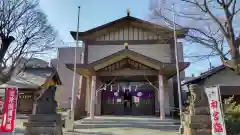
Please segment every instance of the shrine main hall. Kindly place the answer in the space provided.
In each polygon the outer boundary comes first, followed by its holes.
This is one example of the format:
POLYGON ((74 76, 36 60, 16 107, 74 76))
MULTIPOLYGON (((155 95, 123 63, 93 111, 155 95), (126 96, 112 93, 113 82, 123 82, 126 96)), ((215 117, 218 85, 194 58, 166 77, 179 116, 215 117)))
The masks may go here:
MULTIPOLYGON (((76 117, 90 116, 92 119, 94 116, 105 115, 135 115, 139 116, 144 115, 160 115, 160 118, 163 119, 170 114, 173 108, 178 108, 179 104, 178 97, 176 75, 177 74, 176 67, 175 52, 174 45, 173 30, 162 26, 133 17, 128 13, 125 17, 86 31, 78 33, 78 38, 76 38, 77 32, 70 31, 73 38, 82 41, 84 49, 83 56, 83 64, 78 63, 75 71, 83 77, 79 79, 78 96, 77 94, 75 113, 76 117)), ((189 63, 183 61, 183 48, 181 43, 178 43, 179 65, 179 69, 181 72, 181 77, 184 77, 184 69, 188 67, 189 63)), ((184 35, 187 31, 180 29, 176 31, 178 38, 184 38, 184 35)), ((66 67, 74 71, 74 63, 66 63, 66 67)))

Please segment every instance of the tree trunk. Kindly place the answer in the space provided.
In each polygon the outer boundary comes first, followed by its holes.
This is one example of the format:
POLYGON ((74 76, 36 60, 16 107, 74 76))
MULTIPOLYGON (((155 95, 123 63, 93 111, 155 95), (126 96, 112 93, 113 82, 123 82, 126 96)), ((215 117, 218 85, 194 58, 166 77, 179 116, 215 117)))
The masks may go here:
POLYGON ((3 62, 4 57, 10 45, 15 39, 15 38, 11 36, 7 37, 3 35, 0 35, 2 42, 0 50, 0 63, 3 62))
POLYGON ((4 73, 4 71, 3 70, 7 67, 3 67, 2 69, 2 63, 6 54, 7 51, 11 44, 15 39, 15 38, 11 36, 7 37, 1 34, 0 35, 2 42, 0 49, 0 84, 4 84, 4 83, 8 82, 11 77, 10 78, 9 73, 4 73))
POLYGON ((234 65, 236 65, 240 64, 239 62, 238 64, 239 61, 238 60, 240 55, 239 54, 239 48, 232 48, 231 51, 231 57, 234 65))
POLYGON ((237 73, 240 73, 240 60, 239 47, 233 47, 235 48, 231 48, 231 53, 230 51, 231 59, 232 60, 229 60, 223 63, 224 65, 235 70, 237 73))
POLYGON ((1 71, 0 72, 0 85, 1 85, 9 81, 11 77, 6 75, 1 71))

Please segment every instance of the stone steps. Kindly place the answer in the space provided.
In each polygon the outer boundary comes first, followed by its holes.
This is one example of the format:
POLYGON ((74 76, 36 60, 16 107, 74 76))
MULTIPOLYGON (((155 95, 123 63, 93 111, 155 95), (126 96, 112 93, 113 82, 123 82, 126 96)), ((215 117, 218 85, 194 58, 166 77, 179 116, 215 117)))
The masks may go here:
POLYGON ((169 119, 161 120, 157 118, 125 118, 125 120, 123 116, 123 118, 96 118, 93 120, 87 118, 82 120, 78 121, 75 122, 75 129, 81 129, 100 128, 142 128, 159 130, 168 131, 178 131, 180 126, 180 122, 175 120, 169 119))
POLYGON ((168 125, 179 125, 180 123, 181 122, 173 121, 146 121, 140 120, 142 121, 134 120, 136 121, 130 120, 85 120, 81 121, 81 124, 114 124, 112 123, 124 124, 126 123, 130 124, 128 123, 133 124, 135 123, 140 124, 153 124, 168 125))

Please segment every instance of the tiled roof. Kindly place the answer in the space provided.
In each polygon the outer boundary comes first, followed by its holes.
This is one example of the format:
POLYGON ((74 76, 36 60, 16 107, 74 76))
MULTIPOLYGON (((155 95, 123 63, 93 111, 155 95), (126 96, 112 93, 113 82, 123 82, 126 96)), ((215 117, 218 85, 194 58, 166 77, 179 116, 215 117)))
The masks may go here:
MULTIPOLYGON (((84 32, 79 32, 79 36, 82 37, 80 36, 85 36, 93 33, 97 31, 100 31, 107 28, 122 22, 128 21, 135 22, 139 23, 143 25, 145 29, 147 29, 154 30, 152 29, 159 31, 157 32, 163 31, 167 33, 168 32, 173 32, 173 30, 167 27, 162 26, 158 24, 147 21, 137 18, 136 18, 132 16, 126 16, 122 18, 121 18, 105 24, 92 29, 88 30, 84 32)), ((184 36, 188 31, 188 29, 176 29, 177 33, 180 37, 184 37, 184 36)), ((70 33, 75 40, 76 40, 76 33, 75 31, 71 31, 70 33)))
POLYGON ((200 81, 205 79, 213 75, 214 74, 215 74, 221 71, 227 67, 225 65, 221 65, 217 67, 216 67, 201 74, 200 76, 187 79, 187 80, 182 81, 182 85, 183 85, 191 83, 200 81))
MULTIPOLYGON (((51 78, 55 75, 57 75, 57 70, 56 72, 55 68, 49 67, 30 67, 26 67, 24 71, 20 72, 17 76, 13 77, 12 78, 10 81, 5 84, 1 85, 0 87, 7 87, 12 86, 20 88, 37 88, 43 85, 47 80, 51 78)), ((57 77, 59 82, 57 83, 61 84, 59 77, 57 77)))

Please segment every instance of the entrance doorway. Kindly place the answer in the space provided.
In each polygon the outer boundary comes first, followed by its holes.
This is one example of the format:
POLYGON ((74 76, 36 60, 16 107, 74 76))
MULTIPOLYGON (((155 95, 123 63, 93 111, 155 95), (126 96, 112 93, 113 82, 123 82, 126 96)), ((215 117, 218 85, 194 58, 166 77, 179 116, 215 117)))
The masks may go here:
POLYGON ((154 115, 155 111, 155 95, 154 90, 148 85, 144 87, 143 86, 138 88, 137 90, 125 89, 123 88, 117 89, 113 87, 112 90, 110 87, 100 93, 102 94, 101 98, 102 100, 101 103, 101 114, 104 115, 120 115, 118 116, 125 115, 141 116, 148 115, 154 115))
POLYGON ((124 115, 131 115, 132 113, 132 95, 131 91, 127 89, 126 91, 125 89, 124 96, 124 115))

